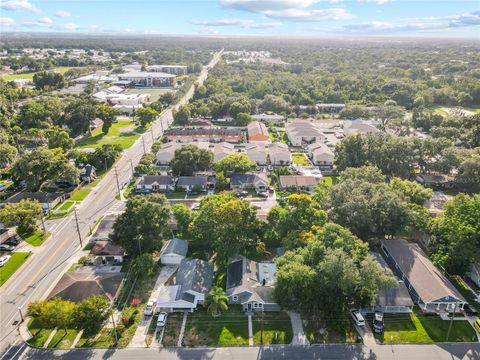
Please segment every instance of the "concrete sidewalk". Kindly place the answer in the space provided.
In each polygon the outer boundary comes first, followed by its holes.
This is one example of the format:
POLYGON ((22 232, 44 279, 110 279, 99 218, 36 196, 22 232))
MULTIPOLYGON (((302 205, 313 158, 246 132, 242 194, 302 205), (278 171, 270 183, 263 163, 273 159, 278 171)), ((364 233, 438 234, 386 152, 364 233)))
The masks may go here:
POLYGON ((292 326, 293 336, 291 343, 291 345, 298 346, 303 346, 310 345, 309 341, 306 337, 304 333, 302 320, 300 314, 299 314, 295 312, 288 311, 287 313, 289 314, 291 321, 292 326))

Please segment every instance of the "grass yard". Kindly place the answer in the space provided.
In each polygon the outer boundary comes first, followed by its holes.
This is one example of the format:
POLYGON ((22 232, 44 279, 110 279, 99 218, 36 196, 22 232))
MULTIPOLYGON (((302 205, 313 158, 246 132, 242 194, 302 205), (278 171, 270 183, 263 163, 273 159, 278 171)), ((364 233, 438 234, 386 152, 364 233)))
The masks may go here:
POLYGON ((90 192, 92 190, 88 189, 85 189, 79 189, 74 192, 69 199, 69 200, 74 201, 81 201, 85 199, 90 192))
POLYGON ((59 206, 56 210, 61 211, 67 211, 71 208, 74 203, 73 201, 67 200, 59 206))
MULTIPOLYGON (((25 73, 9 75, 2 77, 3 80, 8 81, 16 79, 33 79, 33 75, 37 72, 32 72, 28 73, 25 73)), ((63 74, 70 69, 75 68, 77 67, 55 67, 55 68, 47 70, 48 71, 52 71, 57 72, 63 74)))
POLYGON ((1 185, 5 186, 5 189, 7 189, 14 184, 13 181, 9 180, 0 180, 0 185, 1 185))
POLYGON ((69 349, 73 343, 78 333, 75 329, 67 329, 67 330, 66 334, 64 329, 59 329, 53 337, 48 346, 48 348, 69 349))
MULTIPOLYGON (((417 309, 409 315, 403 315, 389 316, 385 318, 385 332, 381 335, 377 335, 381 342, 390 343, 422 343, 445 342, 450 321, 442 320, 439 316, 433 315, 429 315, 425 316, 418 313, 417 309)), ((450 342, 455 342, 476 341, 476 337, 475 332, 471 325, 466 321, 460 321, 454 320, 449 339, 450 342)))
POLYGON ((335 185, 338 181, 338 177, 336 176, 327 176, 323 177, 323 180, 328 188, 329 188, 333 185, 335 185))
POLYGON ((253 332, 254 344, 258 345, 262 344, 261 340, 262 336, 261 326, 262 318, 263 317, 263 345, 278 344, 288 344, 292 341, 293 333, 290 318, 286 312, 266 312, 262 314, 255 314, 252 319, 253 323, 253 332))
POLYGON ((292 160, 294 164, 301 166, 308 166, 312 165, 310 161, 308 159, 305 154, 301 153, 292 153, 292 160))
POLYGON ((227 346, 248 345, 248 319, 240 307, 235 307, 231 306, 227 312, 216 318, 214 318, 203 308, 198 309, 195 313, 189 314, 187 321, 184 339, 185 346, 193 347, 202 346, 227 346))
POLYGON ((47 232, 48 233, 44 233, 40 231, 36 231, 34 234, 26 238, 23 240, 33 246, 39 246, 43 244, 43 243, 51 234, 47 232))
POLYGON ((459 276, 458 275, 454 275, 454 276, 449 277, 449 279, 453 284, 461 293, 467 301, 469 304, 473 305, 476 309, 480 310, 480 303, 478 302, 476 297, 468 287, 468 286, 464 280, 459 276))
POLYGON ((135 141, 140 137, 140 134, 144 133, 146 129, 140 126, 135 127, 135 124, 129 120, 121 120, 112 125, 107 134, 103 133, 101 127, 93 131, 91 136, 81 141, 77 144, 77 148, 98 148, 105 144, 119 144, 123 149, 127 149, 132 146, 135 141))
POLYGON ((4 266, 0 268, 0 287, 10 278, 27 259, 31 253, 29 252, 15 252, 11 253, 10 252, 11 258, 4 266))
POLYGON ((340 343, 355 343, 357 340, 357 333, 348 318, 336 320, 328 323, 320 319, 304 317, 302 316, 304 327, 304 331, 307 338, 311 344, 340 343))
MULTIPOLYGON (((183 313, 170 313, 167 318, 167 322, 165 328, 162 343, 165 347, 176 347, 178 342, 183 316, 183 313)), ((152 322, 153 324, 153 319, 152 322)))
POLYGON ((32 346, 37 347, 43 347, 43 346, 48 338, 52 330, 53 329, 48 329, 42 328, 38 323, 37 321, 32 319, 28 324, 28 328, 33 337, 29 340, 28 339, 28 343, 32 346))

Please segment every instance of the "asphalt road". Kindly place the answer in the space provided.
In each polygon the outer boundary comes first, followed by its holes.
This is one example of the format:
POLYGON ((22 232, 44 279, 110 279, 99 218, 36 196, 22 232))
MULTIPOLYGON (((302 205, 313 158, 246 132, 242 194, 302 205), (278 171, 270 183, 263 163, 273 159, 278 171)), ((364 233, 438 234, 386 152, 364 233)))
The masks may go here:
MULTIPOLYGON (((74 216, 73 214, 64 218, 45 222, 47 229, 52 235, 1 288, 0 299, 0 354, 19 341, 16 330, 17 324, 21 318, 19 308, 25 314, 29 301, 46 297, 50 288, 55 284, 68 267, 68 260, 81 249, 74 216)), ((125 150, 113 169, 109 171, 95 188, 77 208, 80 233, 84 243, 91 228, 100 217, 112 210, 118 209, 122 205, 120 201, 115 199, 118 192, 116 173, 120 187, 128 183, 132 175, 132 169, 139 161, 142 155, 151 148, 153 141, 161 136, 163 129, 167 128, 173 120, 172 110, 169 109, 156 121, 152 125, 151 129, 141 136, 130 149, 125 150)), ((194 92, 193 86, 179 103, 186 104, 194 92)), ((206 66, 199 76, 197 82, 202 83, 208 75, 208 70, 206 66)), ((221 52, 214 55, 208 68, 213 67, 221 57, 221 52)))
MULTIPOLYGON (((279 347, 254 347, 186 349, 187 348, 157 349, 83 350, 59 351, 28 349, 21 358, 25 360, 30 359, 94 360, 103 360, 107 359, 120 360, 140 359, 145 360, 155 359, 170 360, 252 360, 275 360, 279 359, 304 360, 322 360, 326 359, 333 360, 345 359, 352 360, 475 360, 480 359, 480 344, 435 344, 413 345, 379 345, 370 347, 359 345, 324 345, 305 347, 295 347, 291 346, 279 347)), ((18 360, 20 352, 16 355, 12 353, 11 360, 18 360)))

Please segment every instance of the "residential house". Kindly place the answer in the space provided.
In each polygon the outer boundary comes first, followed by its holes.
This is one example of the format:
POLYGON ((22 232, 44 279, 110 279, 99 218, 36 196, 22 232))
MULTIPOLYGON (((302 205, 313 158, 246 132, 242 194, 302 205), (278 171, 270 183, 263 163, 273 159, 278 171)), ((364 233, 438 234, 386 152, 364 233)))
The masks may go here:
POLYGON ((444 205, 448 200, 448 196, 446 195, 441 191, 435 191, 430 199, 428 200, 424 203, 424 207, 428 209, 430 216, 434 217, 438 215, 442 210, 443 212, 444 205))
POLYGON ((291 164, 291 153, 287 145, 283 143, 275 142, 267 146, 268 150, 269 161, 271 165, 276 166, 283 166, 291 164))
POLYGON ((343 125, 343 132, 345 136, 347 136, 353 134, 363 134, 379 132, 380 130, 376 127, 374 123, 368 121, 360 120, 348 120, 350 121, 345 121, 343 125))
POLYGON ((89 253, 94 256, 94 265, 118 265, 123 263, 123 258, 125 254, 124 250, 121 246, 113 244, 111 241, 105 240, 96 241, 93 247, 89 253))
POLYGON ((416 177, 416 181, 425 186, 435 187, 447 189, 452 188, 455 184, 455 179, 453 176, 440 174, 435 174, 419 173, 416 177))
MULTIPOLYGON (((372 313, 379 311, 385 313, 410 313, 414 305, 404 281, 398 281, 397 285, 390 287, 380 287, 376 299, 370 306, 364 307, 360 310, 365 314, 372 313)), ((371 255, 383 269, 385 274, 388 275, 395 276, 383 257, 378 252, 372 252, 371 255)))
POLYGON ((248 137, 249 142, 270 142, 270 140, 268 130, 264 123, 258 122, 259 121, 254 121, 250 123, 249 123, 247 127, 247 131, 248 137))
POLYGON ((244 311, 252 312, 259 311, 281 311, 280 307, 273 298, 275 279, 277 269, 275 263, 271 262, 258 262, 248 259, 243 256, 235 256, 228 259, 226 293, 228 297, 228 304, 240 304, 244 311))
POLYGON ((263 166, 267 165, 268 161, 267 153, 265 145, 261 144, 258 144, 250 143, 245 145, 245 151, 250 160, 254 162, 259 166, 263 166))
POLYGON ((96 168, 92 165, 88 164, 86 165, 80 169, 80 179, 82 182, 86 182, 89 183, 96 179, 96 168))
POLYGON ((111 301, 118 298, 123 282, 125 274, 121 272, 67 272, 62 277, 48 296, 48 300, 56 297, 78 303, 91 296, 98 295, 104 296, 111 301))
POLYGON ((421 249, 418 244, 410 243, 401 239, 385 240, 381 241, 381 248, 386 258, 387 263, 391 266, 398 277, 404 282, 410 293, 415 303, 418 304, 422 311, 436 313, 459 311, 466 304, 466 300, 444 275, 431 261, 421 249))
POLYGON ((313 192, 316 186, 320 180, 318 177, 311 176, 295 175, 280 175, 279 178, 279 187, 283 190, 298 190, 310 192, 313 192))
POLYGON ((313 164, 319 166, 323 168, 331 169, 333 167, 334 159, 334 154, 330 148, 326 144, 317 142, 309 145, 308 148, 308 154, 313 164))
POLYGON ((134 85, 132 86, 141 87, 161 88, 166 87, 174 87, 176 84, 176 75, 160 72, 150 72, 135 71, 117 75, 120 81, 126 81, 130 82, 134 85))
POLYGON ((178 238, 174 238, 164 243, 166 244, 162 246, 160 258, 163 265, 179 265, 184 258, 185 260, 188 250, 188 241, 178 238))
POLYGON ((310 120, 304 119, 297 119, 287 123, 285 130, 287 136, 292 146, 296 146, 298 147, 317 142, 325 142, 326 138, 325 134, 317 127, 315 123, 310 120))
POLYGON ((253 115, 251 116, 253 120, 267 123, 277 125, 282 125, 284 122, 285 118, 283 115, 273 114, 269 114, 261 113, 263 114, 259 114, 253 115))
MULTIPOLYGON (((235 146, 233 144, 226 142, 222 142, 220 143, 216 143, 213 147, 214 162, 216 162, 224 158, 225 156, 230 155, 236 152, 235 150, 235 146)), ((212 150, 212 146, 208 149, 212 150)))
POLYGON ((232 174, 230 177, 230 185, 233 190, 250 190, 254 189, 257 193, 266 191, 268 188, 268 179, 266 173, 254 174, 232 174))
MULTIPOLYGON (((162 166, 168 165, 173 158, 176 150, 184 146, 189 145, 193 145, 201 149, 204 149, 212 151, 214 150, 214 145, 211 143, 203 141, 187 143, 183 143, 175 142, 171 141, 162 145, 160 149, 156 155, 156 164, 162 166)), ((219 153, 222 151, 219 147, 219 153)), ((224 142, 219 144, 225 144, 224 142)), ((215 159, 215 153, 214 156, 215 159)))
POLYGON ((162 287, 157 300, 157 309, 161 311, 188 311, 193 312, 196 308, 198 304, 203 304, 206 296, 210 291, 212 287, 214 275, 213 266, 208 262, 203 260, 191 258, 183 258, 180 263, 177 270, 168 282, 168 285, 162 287))
POLYGON ((168 141, 171 141, 187 143, 204 141, 209 142, 221 142, 223 141, 233 143, 240 143, 243 137, 243 132, 238 129, 212 128, 172 128, 165 130, 164 134, 168 141))
POLYGON ((54 207, 64 201, 65 197, 64 193, 57 193, 35 192, 20 192, 13 195, 9 198, 5 200, 5 203, 17 203, 23 200, 35 200, 39 202, 42 208, 44 214, 50 213, 54 207))
POLYGON ((135 193, 147 193, 164 192, 175 191, 175 182, 173 176, 149 175, 145 175, 137 180, 135 186, 135 193))
POLYGON ((181 75, 187 75, 188 71, 188 66, 176 65, 148 65, 150 66, 146 66, 146 70, 150 72, 159 72, 176 75, 178 76, 181 75))
POLYGON ((345 108, 345 104, 341 103, 320 103, 315 105, 316 110, 323 113, 323 112, 332 113, 337 113, 344 109, 345 108))
POLYGON ((206 176, 179 176, 176 185, 176 187, 183 190, 188 192, 193 190, 197 188, 201 191, 206 191, 215 187, 215 178, 206 176))

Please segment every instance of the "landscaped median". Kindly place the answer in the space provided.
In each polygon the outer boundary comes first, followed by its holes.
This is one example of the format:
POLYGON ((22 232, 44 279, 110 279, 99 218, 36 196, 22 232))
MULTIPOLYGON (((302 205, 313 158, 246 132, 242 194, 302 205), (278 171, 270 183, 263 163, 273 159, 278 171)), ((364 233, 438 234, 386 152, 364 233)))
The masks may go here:
POLYGON ((27 259, 31 253, 29 252, 13 252, 9 254, 11 256, 10 260, 1 267, 0 268, 0 286, 2 286, 18 269, 27 259))
MULTIPOLYGON (((384 343, 424 343, 445 342, 451 321, 447 320, 443 320, 437 315, 422 315, 419 310, 415 309, 411 314, 391 315, 386 314, 385 319, 385 330, 384 334, 376 335, 379 340, 384 343)), ((466 320, 453 320, 450 335, 448 339, 449 342, 463 342, 478 341, 474 330, 470 323, 466 320)))
POLYGON ((24 241, 31 245, 36 247, 42 245, 45 240, 51 235, 49 232, 44 233, 40 231, 35 231, 34 234, 31 235, 25 238, 24 237, 24 241))

